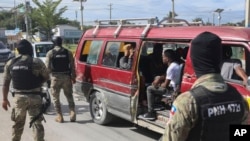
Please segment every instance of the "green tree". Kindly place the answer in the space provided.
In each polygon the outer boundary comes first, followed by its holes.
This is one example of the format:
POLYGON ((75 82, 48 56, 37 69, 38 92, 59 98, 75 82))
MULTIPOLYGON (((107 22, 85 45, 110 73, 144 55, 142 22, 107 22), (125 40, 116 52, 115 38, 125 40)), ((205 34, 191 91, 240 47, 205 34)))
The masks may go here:
POLYGON ((19 12, 19 9, 25 5, 21 4, 20 4, 15 7, 16 8, 12 8, 9 10, 4 10, 0 11, 0 27, 3 27, 9 30, 15 29, 16 25, 18 27, 22 26, 23 23, 24 25, 24 18, 23 14, 19 12))
POLYGON ((43 34, 47 36, 47 39, 51 39, 52 33, 52 29, 62 20, 61 15, 67 10, 67 6, 65 6, 57 10, 58 5, 60 4, 62 0, 52 1, 54 0, 47 0, 43 1, 43 4, 40 3, 39 0, 32 0, 34 3, 38 8, 36 8, 32 9, 31 16, 32 20, 34 25, 37 25, 36 29, 40 29, 38 30, 43 34))
POLYGON ((0 17, 1 21, 0 19, 1 23, 0 21, 0 27, 4 27, 8 29, 14 29, 15 28, 15 24, 14 19, 12 12, 4 10, 2 11, 0 11, 0 17))
MULTIPOLYGON (((67 19, 69 18, 60 18, 57 24, 67 24, 72 26, 79 27, 80 27, 80 22, 79 22, 75 20, 72 20, 74 21, 67 19)), ((79 29, 80 29, 81 28, 79 28, 79 29)))
POLYGON ((203 22, 202 18, 196 18, 191 21, 196 22, 202 21, 203 22))

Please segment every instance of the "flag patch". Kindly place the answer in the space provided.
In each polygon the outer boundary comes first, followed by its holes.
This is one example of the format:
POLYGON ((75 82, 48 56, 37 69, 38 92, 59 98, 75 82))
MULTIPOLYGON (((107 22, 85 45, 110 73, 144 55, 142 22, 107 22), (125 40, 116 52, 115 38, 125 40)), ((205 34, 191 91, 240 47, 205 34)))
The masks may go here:
POLYGON ((173 115, 174 115, 176 111, 176 107, 173 105, 171 108, 170 114, 173 115))

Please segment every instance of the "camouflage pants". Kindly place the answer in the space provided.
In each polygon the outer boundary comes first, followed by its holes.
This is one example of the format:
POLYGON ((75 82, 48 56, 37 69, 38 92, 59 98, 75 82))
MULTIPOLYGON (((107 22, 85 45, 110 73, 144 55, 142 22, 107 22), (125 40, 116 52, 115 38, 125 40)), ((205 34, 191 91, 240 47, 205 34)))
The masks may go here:
MULTIPOLYGON (((23 131, 26 119, 27 111, 30 119, 30 121, 34 117, 40 113, 40 108, 42 104, 42 101, 40 96, 38 95, 24 95, 16 94, 14 98, 14 107, 12 110, 11 120, 14 121, 14 125, 12 127, 12 141, 20 141, 23 131)), ((34 141, 44 141, 44 128, 42 124, 42 122, 43 118, 41 117, 35 121, 32 127, 34 141)))
POLYGON ((75 108, 75 105, 73 96, 72 83, 70 77, 66 75, 60 75, 60 77, 52 77, 51 80, 51 93, 53 97, 53 100, 56 112, 59 113, 61 113, 60 95, 60 90, 63 89, 63 91, 69 105, 69 109, 72 110, 76 109, 75 108))

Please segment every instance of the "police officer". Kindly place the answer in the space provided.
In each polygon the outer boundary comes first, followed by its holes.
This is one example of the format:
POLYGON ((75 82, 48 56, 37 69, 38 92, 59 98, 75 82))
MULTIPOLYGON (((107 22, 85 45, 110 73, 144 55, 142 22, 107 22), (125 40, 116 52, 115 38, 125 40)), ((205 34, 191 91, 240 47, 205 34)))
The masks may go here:
MULTIPOLYGON (((4 110, 8 111, 8 105, 10 108, 10 103, 8 99, 8 95, 10 83, 12 79, 14 98, 14 106, 12 110, 11 120, 14 121, 14 125, 12 127, 12 141, 20 141, 26 119, 26 113, 28 112, 31 120, 39 114, 41 109, 42 104, 42 100, 40 95, 41 89, 42 84, 49 79, 49 74, 44 63, 38 58, 33 58, 33 51, 32 46, 30 42, 26 40, 20 40, 17 45, 17 50, 20 54, 18 56, 8 61, 4 68, 3 83, 3 89, 2 87, 3 95, 3 99, 2 106, 4 110)), ((41 122, 43 119, 43 115, 36 120, 32 126, 33 130, 34 138, 35 141, 44 141, 44 128, 41 122)))
POLYGON ((191 59, 196 76, 198 78, 193 85, 191 90, 180 95, 174 102, 170 114, 170 118, 167 124, 163 138, 164 141, 201 141, 199 140, 208 141, 229 141, 229 125, 234 124, 241 124, 246 122, 248 111, 248 106, 246 102, 237 90, 225 82, 220 74, 221 46, 221 39, 215 34, 208 32, 203 32, 191 41, 191 59))
POLYGON ((71 52, 63 47, 62 46, 62 39, 61 37, 57 37, 53 40, 55 47, 47 53, 46 58, 46 65, 48 69, 51 74, 51 93, 53 97, 54 104, 57 115, 55 121, 60 123, 64 122, 60 102, 60 91, 62 88, 69 104, 70 114, 70 120, 71 122, 75 122, 76 118, 75 107, 75 105, 73 97, 72 83, 75 83, 75 79, 76 75, 75 72, 75 68, 73 56, 71 52))

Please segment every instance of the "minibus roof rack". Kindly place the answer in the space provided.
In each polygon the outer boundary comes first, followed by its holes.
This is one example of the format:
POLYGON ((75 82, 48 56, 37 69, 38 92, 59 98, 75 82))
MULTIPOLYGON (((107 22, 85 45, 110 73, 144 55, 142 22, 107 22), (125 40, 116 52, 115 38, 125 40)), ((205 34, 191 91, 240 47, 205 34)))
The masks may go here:
POLYGON ((204 25, 202 21, 194 22, 189 22, 184 19, 178 19, 174 18, 174 19, 167 17, 163 18, 161 21, 160 20, 158 24, 160 27, 171 26, 202 26, 204 25))
POLYGON ((95 37, 100 27, 117 27, 117 28, 113 34, 115 38, 119 35, 120 32, 122 27, 145 27, 141 35, 143 37, 145 37, 147 33, 151 26, 156 26, 158 25, 157 22, 158 19, 156 18, 132 18, 128 19, 115 19, 109 20, 111 19, 105 20, 95 20, 96 26, 92 34, 95 37))
POLYGON ((183 19, 174 19, 166 17, 159 21, 157 17, 153 18, 139 18, 121 19, 115 19, 97 20, 95 21, 96 25, 96 26, 92 34, 94 38, 97 35, 98 31, 101 27, 117 27, 114 33, 113 34, 116 39, 120 32, 122 27, 144 27, 144 29, 142 33, 141 32, 141 37, 144 38, 149 30, 151 26, 162 27, 171 26, 169 27, 176 26, 202 26, 203 24, 203 22, 201 21, 197 22, 193 22, 189 23, 189 22, 183 19))

